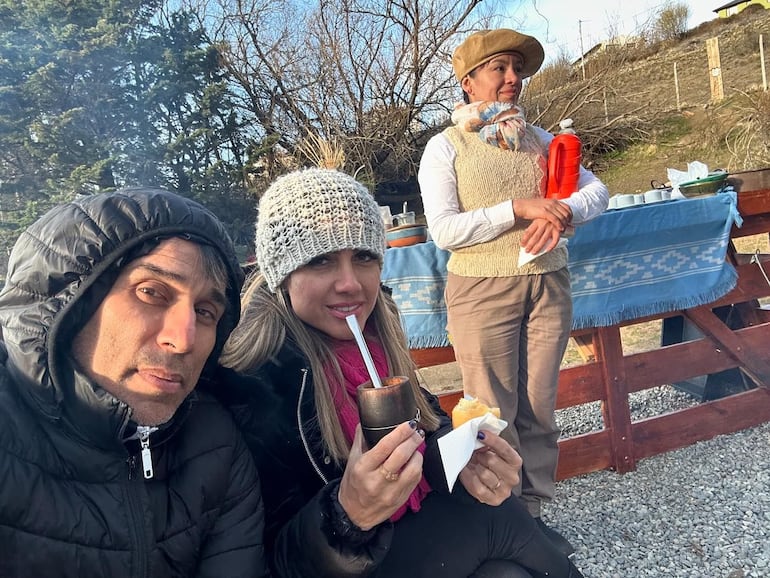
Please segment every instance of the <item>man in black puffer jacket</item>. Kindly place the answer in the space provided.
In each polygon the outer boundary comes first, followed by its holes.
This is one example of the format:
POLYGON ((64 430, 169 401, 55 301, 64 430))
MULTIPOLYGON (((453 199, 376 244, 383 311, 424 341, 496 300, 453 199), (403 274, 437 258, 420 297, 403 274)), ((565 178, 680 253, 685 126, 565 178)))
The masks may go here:
POLYGON ((0 321, 4 343, 0 343, 0 577, 259 577, 267 574, 262 543, 263 511, 256 469, 247 448, 225 408, 194 388, 214 370, 222 345, 238 321, 242 274, 224 226, 200 204, 163 190, 133 189, 89 197, 51 210, 20 236, 10 257, 6 286, 0 294, 0 321))

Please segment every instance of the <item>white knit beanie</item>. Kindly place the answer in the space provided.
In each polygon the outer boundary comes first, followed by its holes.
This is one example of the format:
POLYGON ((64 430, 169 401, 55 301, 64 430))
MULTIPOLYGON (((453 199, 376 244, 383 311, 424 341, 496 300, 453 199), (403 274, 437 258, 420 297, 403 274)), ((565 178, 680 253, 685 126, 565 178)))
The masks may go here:
POLYGON ((363 249, 383 258, 386 245, 384 227, 376 202, 366 187, 347 174, 334 170, 313 168, 294 172, 278 178, 266 191, 260 201, 256 229, 256 260, 270 290, 274 292, 288 275, 318 256, 346 249, 363 249))

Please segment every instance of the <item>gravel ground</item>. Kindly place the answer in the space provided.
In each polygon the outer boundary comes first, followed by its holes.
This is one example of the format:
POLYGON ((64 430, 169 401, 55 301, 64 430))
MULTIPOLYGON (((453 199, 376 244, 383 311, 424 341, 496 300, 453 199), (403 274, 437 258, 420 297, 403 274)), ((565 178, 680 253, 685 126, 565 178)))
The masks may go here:
MULTIPOLYGON (((635 471, 623 475, 608 471, 596 472, 558 482, 554 502, 544 507, 543 518, 568 538, 577 550, 573 560, 587 578, 770 578, 770 423, 755 428, 719 437, 678 450, 640 460, 635 471)), ((629 403, 633 421, 699 404, 695 398, 670 386, 662 386, 630 394, 629 403)), ((557 411, 557 419, 565 437, 602 429, 603 425, 599 401, 557 411)), ((437 392, 462 387, 455 367, 450 364, 422 370, 431 389, 437 392)))
MULTIPOLYGON (((697 405, 698 401, 693 397, 670 386, 661 386, 629 394, 629 405, 632 421, 638 420, 697 405)), ((603 429, 600 401, 558 410, 556 414, 557 421, 562 430, 562 437, 568 437, 603 429)))
MULTIPOLYGON (((770 578, 770 428, 770 423, 639 461, 636 471, 622 475, 607 471, 596 472, 559 482, 555 501, 544 508, 544 519, 564 534, 577 549, 574 559, 587 578, 770 578)), ((632 416, 634 420, 696 404, 696 399, 667 386, 631 394, 632 416)), ((558 411, 558 419, 567 436, 601 428, 601 417, 597 403, 558 411)))

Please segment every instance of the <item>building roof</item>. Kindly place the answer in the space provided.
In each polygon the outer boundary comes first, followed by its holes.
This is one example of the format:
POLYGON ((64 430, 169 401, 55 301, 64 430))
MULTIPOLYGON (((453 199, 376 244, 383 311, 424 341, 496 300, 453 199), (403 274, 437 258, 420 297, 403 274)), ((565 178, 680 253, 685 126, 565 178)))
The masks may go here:
POLYGON ((726 9, 742 4, 746 4, 750 2, 752 0, 735 0, 731 2, 729 2, 713 10, 712 11, 716 13, 722 10, 726 9))

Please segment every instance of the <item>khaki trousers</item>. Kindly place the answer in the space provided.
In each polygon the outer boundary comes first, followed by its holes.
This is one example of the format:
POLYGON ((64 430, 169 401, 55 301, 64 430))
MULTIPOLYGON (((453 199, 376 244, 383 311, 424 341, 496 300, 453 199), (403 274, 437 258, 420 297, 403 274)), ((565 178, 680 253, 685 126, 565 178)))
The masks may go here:
POLYGON ((448 320, 447 327, 462 376, 465 393, 479 398, 490 405, 500 407, 502 417, 510 424, 501 434, 521 455, 523 462, 520 487, 514 490, 521 497, 532 515, 539 516, 541 501, 553 499, 560 432, 556 424, 554 414, 559 371, 571 329, 572 306, 568 268, 564 267, 552 273, 494 278, 462 277, 449 272, 445 292, 448 320))

